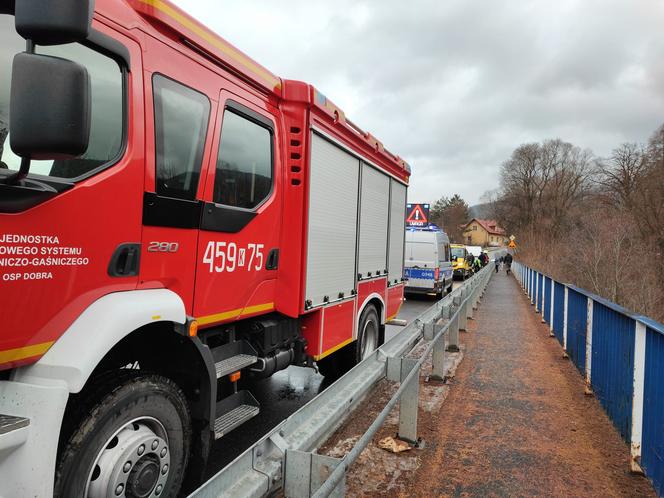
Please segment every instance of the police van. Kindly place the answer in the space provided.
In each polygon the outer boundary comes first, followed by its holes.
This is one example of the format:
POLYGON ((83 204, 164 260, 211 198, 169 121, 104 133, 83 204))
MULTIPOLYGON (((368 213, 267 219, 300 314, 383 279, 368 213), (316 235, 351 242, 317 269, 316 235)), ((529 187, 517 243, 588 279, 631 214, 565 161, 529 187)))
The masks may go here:
POLYGON ((450 242, 446 233, 433 224, 423 228, 408 228, 406 232, 404 275, 406 279, 405 292, 413 294, 417 293, 441 296, 452 291, 453 269, 450 260, 450 242))

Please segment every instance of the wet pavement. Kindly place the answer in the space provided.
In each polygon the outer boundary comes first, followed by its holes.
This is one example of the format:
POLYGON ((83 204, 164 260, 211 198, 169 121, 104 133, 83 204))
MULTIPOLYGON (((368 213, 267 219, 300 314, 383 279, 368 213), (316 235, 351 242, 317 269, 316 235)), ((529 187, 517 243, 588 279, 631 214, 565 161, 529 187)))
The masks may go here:
MULTIPOLYGON (((312 369, 292 366, 266 379, 255 381, 249 381, 242 386, 243 389, 248 389, 260 403, 261 411, 258 415, 213 444, 205 478, 211 477, 243 452, 273 428, 322 391, 330 382, 312 369)), ((421 314, 435 302, 433 298, 426 296, 409 296, 400 310, 398 317, 409 322, 421 314)), ((404 328, 388 324, 386 331, 386 340, 388 340, 404 328)))
POLYGON ((548 327, 542 323, 515 280, 502 272, 493 278, 467 333, 462 334, 461 340, 465 347, 464 359, 457 370, 448 397, 439 413, 422 421, 422 430, 427 446, 417 454, 421 463, 417 470, 401 478, 408 491, 397 494, 401 496, 463 496, 467 497, 504 496, 569 496, 602 497, 609 496, 654 497, 655 493, 646 479, 629 473, 629 450, 594 397, 584 395, 585 383, 571 362, 564 358, 559 343, 549 337, 548 327))

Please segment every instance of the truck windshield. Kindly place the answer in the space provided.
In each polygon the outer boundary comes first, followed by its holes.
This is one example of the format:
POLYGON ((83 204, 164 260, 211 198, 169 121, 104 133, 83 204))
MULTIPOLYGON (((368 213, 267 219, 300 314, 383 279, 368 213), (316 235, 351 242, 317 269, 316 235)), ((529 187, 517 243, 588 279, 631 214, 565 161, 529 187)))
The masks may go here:
MULTIPOLYGON (((84 176, 112 161, 119 155, 122 146, 123 126, 123 90, 121 70, 115 61, 91 49, 79 44, 68 44, 54 47, 37 47, 37 53, 61 57, 75 61, 85 66, 90 74, 92 102, 91 128, 89 147, 85 154, 75 159, 50 161, 32 161, 30 173, 60 178, 73 179, 84 176)), ((12 152, 9 143, 9 119, 11 70, 14 54, 25 50, 25 42, 16 32, 14 26, 14 17, 10 15, 0 14, 0 176, 3 170, 19 170, 20 158, 12 152)))
POLYGON ((463 248, 451 248, 452 259, 455 260, 459 258, 463 258, 465 257, 464 250, 463 248))

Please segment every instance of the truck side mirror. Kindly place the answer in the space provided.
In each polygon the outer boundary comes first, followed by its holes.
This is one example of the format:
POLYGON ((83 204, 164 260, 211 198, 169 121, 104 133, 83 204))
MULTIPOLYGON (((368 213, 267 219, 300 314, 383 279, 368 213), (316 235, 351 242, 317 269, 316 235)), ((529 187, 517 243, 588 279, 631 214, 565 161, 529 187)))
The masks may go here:
POLYGON ((14 57, 12 71, 10 106, 10 145, 15 154, 25 158, 38 159, 60 159, 79 156, 87 150, 90 132, 91 108, 91 97, 90 80, 86 68, 72 61, 56 57, 27 53, 19 53, 14 57))
POLYGON ((15 25, 17 33, 27 40, 39 45, 55 45, 81 41, 87 38, 89 33, 94 6, 94 0, 15 0, 15 25))

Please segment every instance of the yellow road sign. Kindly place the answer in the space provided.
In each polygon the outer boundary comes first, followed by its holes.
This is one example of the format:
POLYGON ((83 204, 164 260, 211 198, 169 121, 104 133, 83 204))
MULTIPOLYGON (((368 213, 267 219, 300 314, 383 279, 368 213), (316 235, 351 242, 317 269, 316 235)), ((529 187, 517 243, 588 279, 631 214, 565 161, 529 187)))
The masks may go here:
POLYGON ((509 244, 508 243, 508 247, 512 249, 516 248, 516 244, 515 244, 514 240, 511 240, 509 244))

